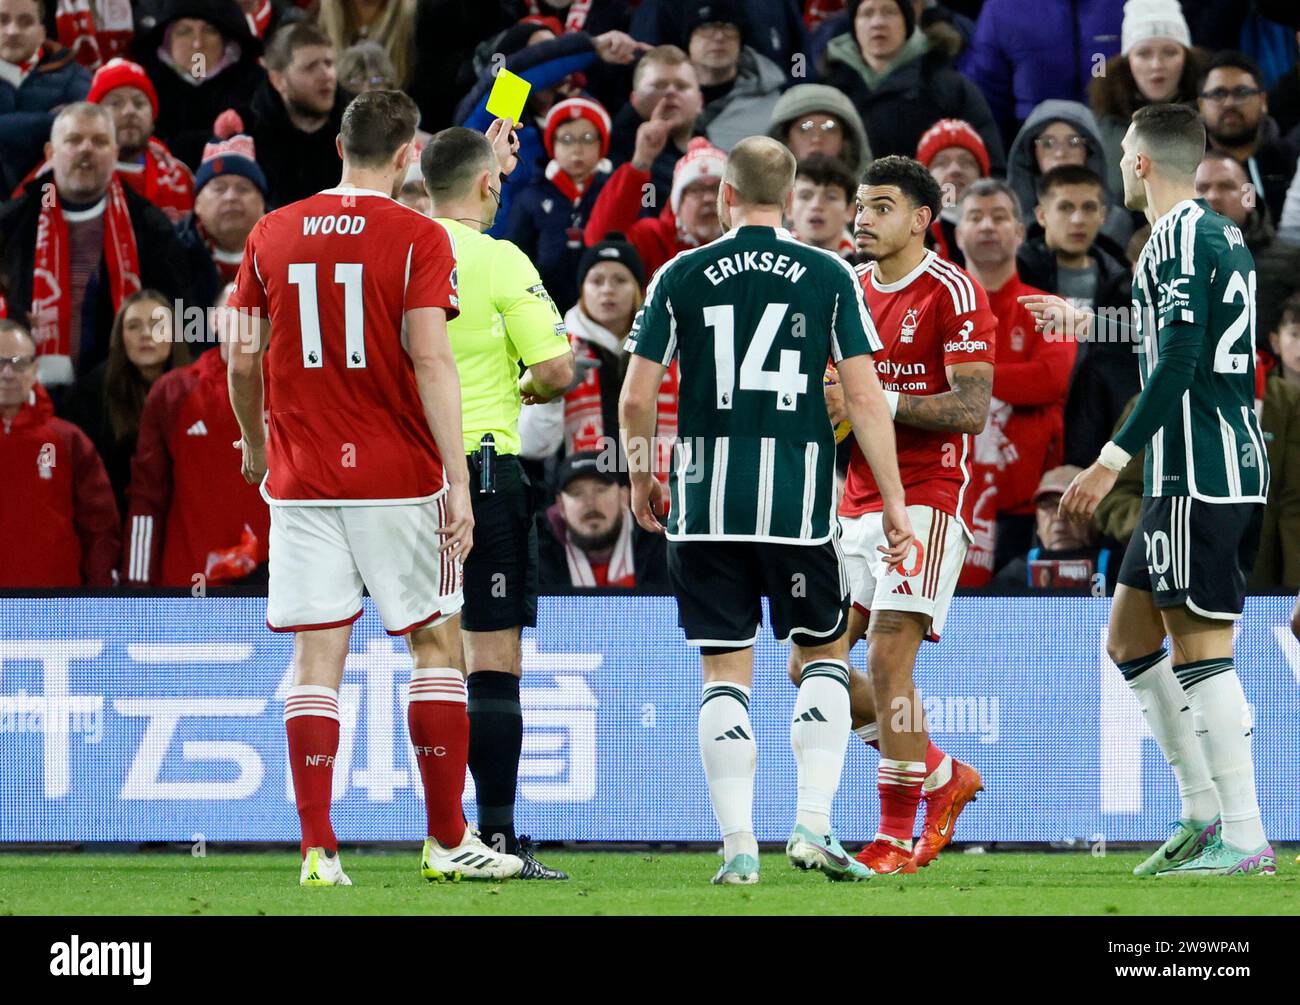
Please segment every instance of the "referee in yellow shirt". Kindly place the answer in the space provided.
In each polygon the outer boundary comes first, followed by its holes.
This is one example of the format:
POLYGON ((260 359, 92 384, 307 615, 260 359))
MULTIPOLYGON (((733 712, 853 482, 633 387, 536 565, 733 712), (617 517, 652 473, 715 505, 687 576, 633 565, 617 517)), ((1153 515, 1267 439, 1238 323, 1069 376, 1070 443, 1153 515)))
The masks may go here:
POLYGON ((500 182, 515 167, 518 141, 508 120, 495 120, 486 135, 458 126, 433 135, 421 154, 421 169, 432 203, 432 215, 449 231, 455 247, 460 313, 447 327, 460 376, 465 444, 470 463, 475 545, 464 565, 462 635, 468 676, 469 766, 475 781, 481 837, 490 846, 523 859, 522 879, 567 879, 566 874, 543 866, 514 832, 514 807, 522 739, 520 638, 522 626, 536 626, 538 546, 529 482, 519 459, 518 419, 522 403, 547 401, 563 393, 574 375, 574 361, 564 323, 531 261, 512 243, 485 236, 498 211, 500 182))

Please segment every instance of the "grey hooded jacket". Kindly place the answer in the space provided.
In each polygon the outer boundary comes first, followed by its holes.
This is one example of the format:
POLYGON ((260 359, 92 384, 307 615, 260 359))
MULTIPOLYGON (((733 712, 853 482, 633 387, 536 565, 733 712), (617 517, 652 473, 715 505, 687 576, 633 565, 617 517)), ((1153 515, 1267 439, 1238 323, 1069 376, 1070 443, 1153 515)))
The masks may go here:
POLYGON ((791 124, 813 114, 831 115, 840 120, 846 132, 845 145, 841 158, 857 178, 873 157, 862 119, 852 102, 842 91, 824 84, 805 83, 793 86, 782 94, 773 109, 767 135, 784 143, 791 124))
POLYGON ((766 134, 773 109, 787 81, 786 75, 775 63, 748 45, 741 50, 737 79, 729 93, 705 106, 697 123, 697 129, 702 130, 714 145, 728 152, 741 140, 749 136, 766 134))
POLYGON ((1008 157, 1007 182, 1020 199, 1026 224, 1034 224, 1037 201, 1036 182, 1040 175, 1034 142, 1040 133, 1053 122, 1064 121, 1088 139, 1090 150, 1086 165, 1100 176, 1105 187, 1109 211, 1100 231, 1124 248, 1133 232, 1132 215, 1124 208, 1122 192, 1112 192, 1108 179, 1110 174, 1098 124, 1091 110, 1081 103, 1050 98, 1037 105, 1023 124, 1011 146, 1008 157))

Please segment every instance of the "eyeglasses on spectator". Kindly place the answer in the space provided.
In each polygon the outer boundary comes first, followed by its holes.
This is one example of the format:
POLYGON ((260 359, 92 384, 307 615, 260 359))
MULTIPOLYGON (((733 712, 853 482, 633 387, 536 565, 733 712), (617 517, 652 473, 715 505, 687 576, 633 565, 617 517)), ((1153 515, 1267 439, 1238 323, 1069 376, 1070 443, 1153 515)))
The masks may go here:
POLYGON ((1215 104, 1222 104, 1231 98, 1236 101, 1243 102, 1263 93, 1261 88, 1243 85, 1231 89, 1222 87, 1207 91, 1201 92, 1200 97, 1208 102, 1215 104))
POLYGON ((820 123, 812 119, 808 119, 798 123, 797 127, 801 133, 807 134, 817 130, 823 133, 830 133, 839 131, 841 127, 839 123, 833 119, 827 119, 820 123))
POLYGON ((2 371, 7 367, 12 368, 15 373, 24 373, 31 369, 35 362, 35 355, 17 355, 15 356, 0 356, 0 371, 2 371))
POLYGON ((1034 141, 1036 148, 1049 152, 1061 145, 1067 146, 1072 149, 1083 148, 1090 148, 1087 138, 1077 133, 1061 138, 1049 136, 1039 136, 1034 141))
POLYGON ((368 76, 363 73, 351 76, 344 81, 345 88, 354 93, 358 93, 364 88, 369 87, 379 89, 395 89, 395 84, 392 78, 386 75, 378 74, 368 76))

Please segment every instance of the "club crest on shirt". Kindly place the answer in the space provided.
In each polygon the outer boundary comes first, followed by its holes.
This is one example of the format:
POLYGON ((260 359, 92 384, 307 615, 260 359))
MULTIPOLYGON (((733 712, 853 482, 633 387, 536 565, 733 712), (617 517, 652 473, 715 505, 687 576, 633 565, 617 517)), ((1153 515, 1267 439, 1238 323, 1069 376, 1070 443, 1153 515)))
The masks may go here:
POLYGON ((903 343, 912 343, 914 340, 914 336, 919 323, 919 311, 915 308, 911 308, 906 311, 900 326, 900 334, 899 341, 903 343))
POLYGON ((1010 348, 1014 352, 1023 352, 1025 345, 1025 331, 1023 327, 1019 326, 1015 326, 1011 331, 1009 337, 1010 348))

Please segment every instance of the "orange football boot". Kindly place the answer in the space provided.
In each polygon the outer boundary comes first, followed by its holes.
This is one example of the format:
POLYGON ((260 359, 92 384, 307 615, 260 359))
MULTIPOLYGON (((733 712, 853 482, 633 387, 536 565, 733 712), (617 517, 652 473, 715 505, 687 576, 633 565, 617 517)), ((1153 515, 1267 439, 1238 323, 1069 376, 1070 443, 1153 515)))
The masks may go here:
POLYGON ((906 851, 884 839, 876 839, 861 850, 856 856, 856 860, 878 874, 884 875, 907 874, 916 873, 917 867, 910 851, 906 851))
POLYGON ((964 808, 983 788, 981 777, 974 768, 953 758, 952 765, 952 776, 947 784, 924 796, 926 803, 926 812, 921 835, 915 846, 913 860, 918 868, 929 865, 951 841, 957 819, 964 808))

